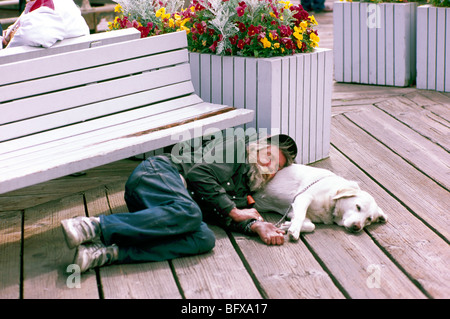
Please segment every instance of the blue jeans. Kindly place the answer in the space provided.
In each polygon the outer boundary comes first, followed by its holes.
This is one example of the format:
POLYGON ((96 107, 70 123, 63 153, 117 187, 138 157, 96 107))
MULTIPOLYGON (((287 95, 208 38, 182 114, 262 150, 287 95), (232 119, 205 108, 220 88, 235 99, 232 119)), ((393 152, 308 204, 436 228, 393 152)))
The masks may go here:
POLYGON ((116 244, 119 248, 119 262, 124 263, 147 261, 158 261, 167 260, 179 257, 204 253, 209 251, 215 246, 215 239, 214 234, 202 220, 202 214, 199 207, 186 190, 177 170, 166 156, 156 156, 143 161, 133 172, 125 185, 125 199, 130 213, 123 213, 100 216, 100 223, 102 231, 102 240, 107 245, 116 244))
POLYGON ((325 7, 324 2, 325 4, 325 0, 301 0, 301 4, 306 11, 314 11, 318 12, 322 11, 325 7))

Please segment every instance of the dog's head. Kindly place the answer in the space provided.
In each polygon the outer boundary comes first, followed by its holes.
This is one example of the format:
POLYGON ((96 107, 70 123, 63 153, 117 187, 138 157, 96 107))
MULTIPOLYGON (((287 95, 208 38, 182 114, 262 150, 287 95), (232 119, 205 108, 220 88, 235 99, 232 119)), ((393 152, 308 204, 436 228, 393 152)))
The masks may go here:
POLYGON ((351 188, 339 190, 333 198, 336 202, 336 206, 334 214, 334 222, 339 225, 345 227, 348 231, 355 232, 359 232, 365 227, 376 222, 387 222, 387 215, 378 206, 372 196, 366 192, 355 188, 351 188))

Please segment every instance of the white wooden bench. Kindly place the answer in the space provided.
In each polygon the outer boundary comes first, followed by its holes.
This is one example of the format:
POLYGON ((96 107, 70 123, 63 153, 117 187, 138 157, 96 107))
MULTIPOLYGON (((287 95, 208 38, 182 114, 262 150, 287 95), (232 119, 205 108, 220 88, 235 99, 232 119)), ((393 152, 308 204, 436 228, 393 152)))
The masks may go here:
POLYGON ((188 60, 187 41, 184 31, 169 34, 107 45, 0 65, 0 193, 3 193, 119 160, 179 142, 182 135, 185 139, 203 135, 206 130, 223 129, 252 121, 253 111, 205 102, 194 93, 188 60))
POLYGON ((52 46, 48 48, 25 46, 14 47, 6 49, 0 50, 0 65, 15 62, 46 56, 84 49, 135 39, 139 39, 141 34, 136 28, 129 28, 110 32, 97 33, 89 35, 66 39, 59 41, 52 46))

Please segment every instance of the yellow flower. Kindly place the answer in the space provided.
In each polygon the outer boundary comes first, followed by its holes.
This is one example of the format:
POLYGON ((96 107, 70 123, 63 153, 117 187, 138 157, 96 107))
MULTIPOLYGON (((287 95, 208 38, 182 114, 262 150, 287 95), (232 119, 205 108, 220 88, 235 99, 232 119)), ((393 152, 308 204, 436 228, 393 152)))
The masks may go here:
POLYGON ((294 29, 294 34, 293 32, 294 37, 298 40, 303 40, 303 38, 302 29, 295 26, 294 29))
POLYGON ((318 24, 314 16, 312 14, 311 16, 307 17, 311 20, 312 24, 317 25, 318 25, 318 24))
POLYGON ((114 9, 114 12, 121 13, 123 12, 123 10, 120 4, 117 4, 114 9))
POLYGON ((289 9, 293 4, 289 1, 280 1, 278 2, 285 5, 284 7, 285 9, 289 9))
POLYGON ((280 47, 280 43, 274 43, 274 45, 273 46, 278 49, 280 47))
POLYGON ((184 31, 182 30, 186 31, 186 34, 189 34, 190 33, 190 29, 184 26, 180 26, 180 28, 176 30, 179 31, 184 31))
POLYGON ((174 19, 169 19, 169 27, 173 28, 175 25, 174 19))
POLYGON ((269 32, 269 36, 272 41, 275 40, 279 39, 278 38, 278 37, 275 33, 275 37, 274 34, 271 32, 269 32))
POLYGON ((165 8, 163 7, 161 8, 160 9, 156 11, 156 17, 161 17, 165 15, 165 8))
POLYGON ((302 31, 303 33, 306 29, 308 25, 309 24, 305 21, 302 21, 300 24, 301 29, 302 27, 302 31))
POLYGON ((260 40, 264 47, 265 48, 270 48, 271 46, 271 42, 265 37, 260 40))
POLYGON ((320 40, 320 38, 313 32, 311 32, 310 37, 310 39, 314 42, 319 42, 320 40))

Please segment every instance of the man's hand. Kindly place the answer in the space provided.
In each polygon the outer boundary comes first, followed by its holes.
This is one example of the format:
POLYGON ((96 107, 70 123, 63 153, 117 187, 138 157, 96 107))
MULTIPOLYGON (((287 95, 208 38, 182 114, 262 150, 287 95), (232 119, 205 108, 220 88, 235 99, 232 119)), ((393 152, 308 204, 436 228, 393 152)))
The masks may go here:
POLYGON ((236 222, 241 222, 250 219, 256 219, 262 221, 263 219, 256 209, 252 208, 246 209, 239 209, 235 207, 230 211, 229 216, 236 222))
POLYGON ((280 245, 284 244, 284 231, 278 228, 274 225, 272 223, 266 222, 256 222, 252 225, 251 226, 251 230, 258 234, 260 238, 265 244, 270 245, 280 245))

